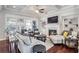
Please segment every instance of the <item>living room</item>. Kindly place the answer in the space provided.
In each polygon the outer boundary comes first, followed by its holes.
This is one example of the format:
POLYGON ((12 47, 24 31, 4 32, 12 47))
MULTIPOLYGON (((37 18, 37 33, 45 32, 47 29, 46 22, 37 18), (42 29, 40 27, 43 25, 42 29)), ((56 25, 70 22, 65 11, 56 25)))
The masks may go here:
POLYGON ((0 46, 1 44, 0 52, 3 53, 78 53, 78 47, 79 31, 79 6, 77 5, 0 5, 0 20, 1 18, 0 23, 0 43, 1 41, 0 46))

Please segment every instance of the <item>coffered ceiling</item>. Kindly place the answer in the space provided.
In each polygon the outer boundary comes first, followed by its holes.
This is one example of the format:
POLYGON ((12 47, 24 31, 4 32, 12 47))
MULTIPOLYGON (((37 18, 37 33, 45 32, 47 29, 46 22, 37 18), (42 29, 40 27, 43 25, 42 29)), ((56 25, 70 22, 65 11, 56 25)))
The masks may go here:
POLYGON ((37 17, 41 14, 45 14, 51 11, 54 11, 59 10, 63 8, 69 6, 67 5, 3 5, 5 6, 0 6, 0 10, 2 10, 3 7, 3 10, 7 11, 9 14, 9 12, 14 13, 18 13, 26 15, 34 16, 37 17))
POLYGON ((7 5, 3 7, 5 8, 3 9, 14 11, 27 12, 28 10, 33 11, 40 10, 41 9, 45 9, 43 10, 47 12, 53 10, 51 11, 55 10, 60 9, 66 6, 62 5, 7 5))

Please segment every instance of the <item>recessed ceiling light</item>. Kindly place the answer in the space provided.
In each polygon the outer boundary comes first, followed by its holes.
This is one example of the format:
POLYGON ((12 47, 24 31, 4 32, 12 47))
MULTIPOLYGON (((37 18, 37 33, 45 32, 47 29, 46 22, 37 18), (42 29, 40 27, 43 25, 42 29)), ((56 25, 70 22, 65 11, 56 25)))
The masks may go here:
POLYGON ((14 8, 16 8, 16 6, 11 6, 14 8))
POLYGON ((39 13, 39 11, 37 10, 34 11, 37 13, 39 13))

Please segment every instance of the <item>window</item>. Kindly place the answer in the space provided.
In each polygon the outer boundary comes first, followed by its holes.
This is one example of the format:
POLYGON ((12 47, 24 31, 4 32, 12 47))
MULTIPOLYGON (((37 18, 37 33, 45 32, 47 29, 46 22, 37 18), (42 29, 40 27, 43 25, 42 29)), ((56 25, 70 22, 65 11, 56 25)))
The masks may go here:
POLYGON ((6 21, 6 27, 5 25, 6 29, 6 32, 15 31, 17 30, 18 26, 17 25, 17 21, 16 20, 18 19, 14 18, 8 17, 6 21))

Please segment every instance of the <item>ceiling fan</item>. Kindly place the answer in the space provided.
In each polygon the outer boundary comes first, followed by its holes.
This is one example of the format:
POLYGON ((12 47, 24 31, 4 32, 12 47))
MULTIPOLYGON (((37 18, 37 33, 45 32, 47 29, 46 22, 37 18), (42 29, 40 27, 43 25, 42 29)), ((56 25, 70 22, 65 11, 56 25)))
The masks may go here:
MULTIPOLYGON (((48 6, 42 5, 35 5, 34 7, 33 5, 33 10, 37 13, 41 13, 42 14, 43 13, 47 13, 48 12, 47 9, 48 11, 48 6)), ((54 6, 56 9, 57 10, 61 9, 64 5, 60 6, 62 5, 56 5, 54 6)), ((51 6, 51 8, 52 8, 52 7, 51 6)))
POLYGON ((37 13, 45 13, 46 12, 45 7, 42 7, 38 5, 34 6, 33 7, 33 11, 35 11, 37 13))

